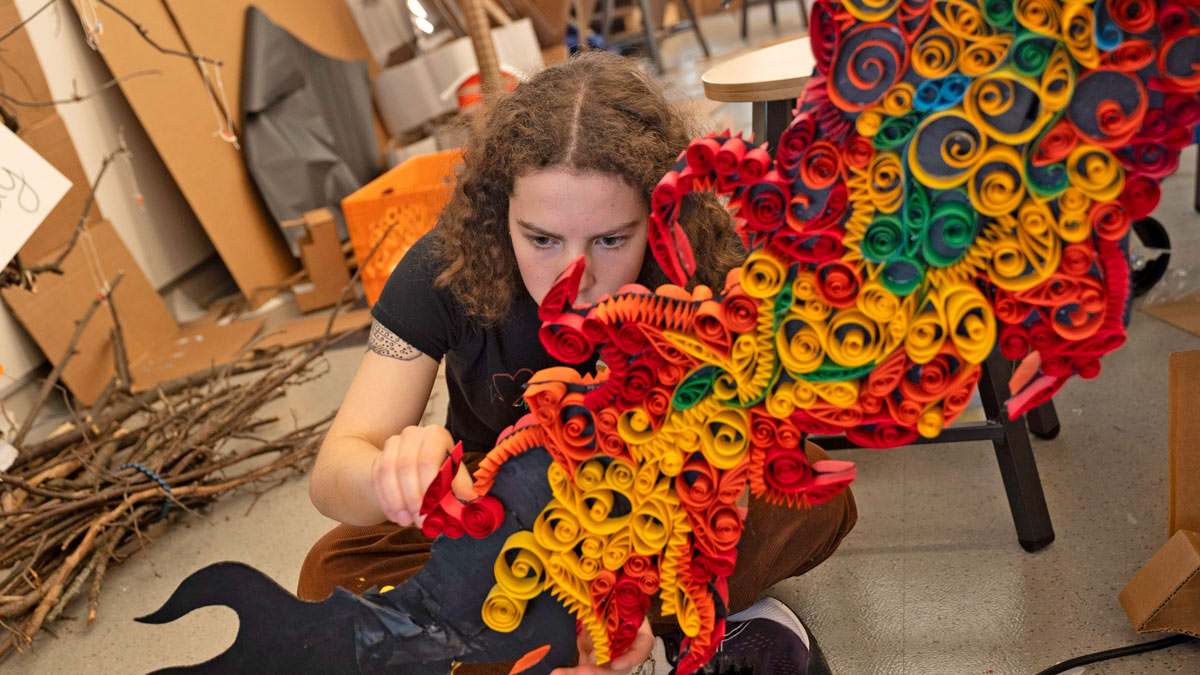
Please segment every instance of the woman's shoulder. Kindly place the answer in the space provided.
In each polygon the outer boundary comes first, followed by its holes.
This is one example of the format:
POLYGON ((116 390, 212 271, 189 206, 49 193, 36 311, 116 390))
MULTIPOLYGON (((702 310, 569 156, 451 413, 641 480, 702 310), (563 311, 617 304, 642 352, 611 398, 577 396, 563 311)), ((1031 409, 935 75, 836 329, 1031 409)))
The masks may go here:
POLYGON ((371 310, 373 318, 389 330, 437 360, 457 342, 466 321, 466 317, 448 289, 437 287, 436 280, 445 268, 437 249, 435 229, 425 234, 408 249, 392 271, 380 295, 371 310))

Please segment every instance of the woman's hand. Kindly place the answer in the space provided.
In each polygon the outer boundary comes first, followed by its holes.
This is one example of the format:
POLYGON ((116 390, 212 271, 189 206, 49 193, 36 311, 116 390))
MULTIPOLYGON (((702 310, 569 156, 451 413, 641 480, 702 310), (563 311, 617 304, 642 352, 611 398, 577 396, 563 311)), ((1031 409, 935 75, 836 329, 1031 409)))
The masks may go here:
POLYGON ((579 633, 578 644, 579 665, 571 668, 561 668, 553 670, 551 675, 626 675, 650 656, 654 642, 654 638, 648 621, 645 617, 632 643, 626 652, 603 666, 596 665, 596 656, 590 634, 585 630, 579 633))
MULTIPOLYGON (((371 470, 374 492, 380 508, 387 519, 403 526, 421 526, 425 519, 419 513, 425 492, 433 481, 454 443, 450 433, 441 426, 411 426, 386 440, 381 452, 375 457, 371 470)), ((459 470, 452 482, 452 490, 457 497, 464 500, 473 499, 472 481, 464 465, 460 465, 459 470)))

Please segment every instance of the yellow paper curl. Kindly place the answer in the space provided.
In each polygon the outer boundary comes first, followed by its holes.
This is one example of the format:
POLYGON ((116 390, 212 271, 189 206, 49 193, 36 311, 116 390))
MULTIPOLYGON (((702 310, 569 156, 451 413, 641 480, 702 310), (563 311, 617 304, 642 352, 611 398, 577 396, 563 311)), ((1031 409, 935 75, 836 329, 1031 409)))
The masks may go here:
POLYGON ((1017 0, 1014 10, 1018 22, 1027 29, 1044 36, 1056 39, 1061 39, 1061 16, 1060 5, 1057 0, 1017 0))
POLYGON ((859 396, 860 380, 854 379, 840 382, 824 382, 812 383, 818 396, 835 407, 846 408, 857 402, 859 396))
POLYGON ((840 6, 855 17, 866 22, 872 22, 883 21, 892 15, 901 0, 846 0, 840 6))
POLYGON ((701 451, 710 465, 718 469, 731 469, 739 463, 749 448, 749 422, 746 411, 739 408, 723 408, 718 410, 705 421, 701 435, 701 451))
POLYGON ((986 215, 997 216, 1008 214, 1016 209, 1025 195, 1023 165, 1022 161, 1016 150, 1010 147, 994 145, 990 147, 981 159, 968 184, 970 198, 973 205, 978 212, 986 215))
POLYGON ((952 34, 964 40, 970 40, 984 37, 990 34, 991 30, 978 7, 974 4, 966 0, 940 0, 932 3, 932 12, 935 19, 952 34))
POLYGON ((522 620, 526 606, 526 600, 517 599, 507 594, 498 586, 494 586, 483 603, 482 616, 484 623, 490 628, 498 632, 510 632, 518 627, 522 620))
POLYGON ((915 88, 912 84, 905 82, 899 82, 892 86, 877 109, 887 116, 896 116, 903 115, 911 111, 915 94, 915 88))
POLYGON ((539 515, 535 521, 532 531, 538 544, 544 549, 551 552, 558 552, 572 549, 578 542, 583 535, 578 516, 562 503, 553 499, 539 515))
POLYGON ((1070 183, 1095 201, 1116 201, 1124 188, 1124 169, 1112 153, 1104 148, 1083 144, 1071 151, 1066 162, 1070 183))
POLYGON ((925 31, 912 47, 912 68, 920 75, 926 78, 934 79, 946 76, 955 70, 962 47, 962 41, 958 36, 943 28, 934 28, 925 31))
POLYGON ((935 357, 940 350, 947 336, 945 329, 946 323, 942 304, 938 295, 938 291, 934 288, 924 303, 921 311, 916 315, 911 323, 905 342, 905 349, 909 359, 918 364, 927 363, 935 357))
POLYGON ((959 68, 963 74, 969 77, 977 77, 988 74, 1003 64, 1007 58, 1012 41, 1011 34, 999 34, 976 40, 966 44, 959 58, 959 68))
POLYGON ((827 355, 837 364, 847 367, 856 367, 875 362, 883 348, 878 324, 856 309, 848 309, 837 312, 830 322, 825 342, 827 355))
POLYGON ((942 405, 935 403, 923 410, 918 419, 917 426, 917 430, 920 435, 925 438, 934 438, 939 435, 944 425, 944 415, 942 405))
POLYGON ((971 284, 962 284, 947 291, 943 289, 941 293, 945 307, 944 314, 946 318, 949 335, 955 347, 964 360, 973 364, 982 363, 991 352, 996 340, 996 321, 990 305, 979 289, 971 284))
POLYGON ((987 150, 987 139, 979 134, 977 127, 959 111, 952 109, 931 114, 922 121, 909 144, 907 160, 910 171, 925 187, 937 190, 951 189, 967 181, 987 150), (957 122, 957 129, 966 132, 947 134, 941 140, 941 158, 954 173, 946 176, 936 176, 928 172, 921 164, 921 159, 916 150, 924 133, 934 133, 930 130, 947 118, 957 122))
POLYGON ((1097 68, 1100 64, 1099 51, 1094 39, 1094 15, 1090 5, 1069 0, 1063 4, 1061 19, 1063 35, 1063 39, 1074 60, 1087 69, 1097 68))
POLYGON ((1059 45, 1053 51, 1042 74, 1039 87, 1039 96, 1043 109, 1052 112, 1063 110, 1069 102, 1074 89, 1076 79, 1075 70, 1068 53, 1059 45))
POLYGON ((743 265, 741 277, 741 286, 751 297, 760 298, 774 297, 781 290, 787 276, 786 267, 765 249, 761 248, 751 253, 743 265))
POLYGON ((870 190, 871 200, 876 209, 885 213, 894 213, 900 206, 903 201, 903 174, 899 157, 893 152, 879 152, 873 157, 869 166, 870 179, 868 186, 870 190))
POLYGON ((545 587, 545 571, 547 552, 539 545, 532 531, 519 531, 509 536, 494 564, 494 573, 497 585, 506 594, 517 599, 527 600, 537 596, 545 587), (512 563, 508 562, 509 554, 513 550, 512 563))
POLYGON ((789 374, 801 375, 818 369, 823 361, 825 352, 824 337, 824 325, 820 323, 809 323, 795 317, 787 317, 781 325, 777 335, 777 348, 780 361, 789 374))

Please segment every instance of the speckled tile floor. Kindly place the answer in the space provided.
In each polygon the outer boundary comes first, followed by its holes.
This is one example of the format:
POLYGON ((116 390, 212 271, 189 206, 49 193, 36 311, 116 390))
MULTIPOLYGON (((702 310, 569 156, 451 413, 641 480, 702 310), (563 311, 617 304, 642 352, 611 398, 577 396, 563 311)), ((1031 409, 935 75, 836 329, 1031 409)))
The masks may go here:
MULTIPOLYGON (((924 446, 886 451, 849 451, 838 456, 858 462, 860 475, 854 487, 861 520, 835 556, 808 575, 779 584, 772 590, 810 624, 837 675, 922 675, 1031 674, 1072 656, 1148 639, 1134 635, 1115 597, 1126 581, 1165 540, 1167 491, 1167 354, 1200 347, 1200 339, 1135 311, 1125 347, 1105 359, 1103 373, 1094 381, 1071 380, 1056 399, 1063 430, 1056 439, 1033 443, 1057 538, 1048 548, 1030 555, 1018 545, 992 449, 987 443, 924 446)), ((140 673, 165 665, 205 660, 232 642, 237 626, 230 610, 205 608, 168 627, 142 626, 131 619, 158 607, 184 575, 209 563, 228 559, 246 561, 293 588, 307 547, 333 524, 310 507, 304 480, 294 481, 257 499, 242 494, 202 514, 188 516, 140 556, 109 572, 100 617, 92 628, 83 627, 78 604, 53 628, 59 639, 42 634, 30 654, 6 660, 0 671, 35 675, 93 673, 140 673)), ((1195 161, 1194 147, 1185 154, 1179 173, 1165 182, 1163 204, 1155 215, 1167 225, 1173 239, 1173 270, 1184 270, 1200 257, 1200 216, 1190 210, 1195 161)), ((330 354, 330 374, 276 402, 280 410, 319 414, 338 404, 363 350, 362 340, 330 354)), ((1085 672, 1112 674, 1200 673, 1200 642, 1100 665, 1085 672)), ((694 95, 704 63, 692 37, 685 33, 665 41, 664 59, 673 78, 694 95)), ((800 29, 791 3, 780 3, 780 27, 771 29, 764 6, 752 11, 752 39, 774 39, 800 29)), ((705 19, 706 35, 719 55, 742 48, 732 16, 705 19)), ((748 106, 728 105, 725 111, 741 129, 749 126, 748 106)), ((443 393, 430 406, 441 412, 443 393)))

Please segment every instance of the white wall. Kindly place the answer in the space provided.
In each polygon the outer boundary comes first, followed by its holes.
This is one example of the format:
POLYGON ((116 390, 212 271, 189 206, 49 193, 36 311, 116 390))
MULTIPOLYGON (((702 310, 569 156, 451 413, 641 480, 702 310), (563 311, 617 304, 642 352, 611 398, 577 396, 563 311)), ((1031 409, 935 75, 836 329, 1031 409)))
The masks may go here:
MULTIPOLYGON (((144 199, 144 207, 136 204, 134 182, 124 161, 110 166, 97 192, 97 203, 154 286, 160 289, 215 251, 119 89, 114 87, 86 101, 57 106, 91 182, 105 156, 118 146, 118 130, 123 128, 126 142, 132 153, 132 170, 144 199)), ((76 91, 82 94, 92 91, 111 77, 100 55, 87 46, 78 16, 65 0, 59 0, 55 8, 39 15, 26 26, 54 99, 68 98, 76 91)), ((0 361, 5 371, 0 378, 0 398, 43 361, 40 351, 2 304, 0 304, 0 361)), ((20 14, 26 18, 43 4, 45 0, 14 0, 20 14)))

